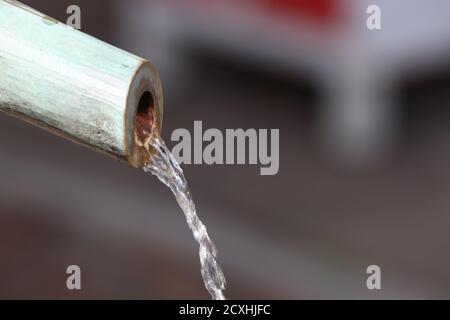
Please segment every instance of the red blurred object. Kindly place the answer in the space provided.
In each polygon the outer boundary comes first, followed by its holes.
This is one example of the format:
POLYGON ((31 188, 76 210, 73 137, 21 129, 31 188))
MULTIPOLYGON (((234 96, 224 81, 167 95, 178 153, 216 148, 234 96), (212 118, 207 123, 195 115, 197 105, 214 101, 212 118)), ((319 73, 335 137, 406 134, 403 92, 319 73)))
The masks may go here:
POLYGON ((334 25, 340 20, 342 5, 342 1, 338 0, 251 0, 247 1, 237 0, 229 0, 225 2, 221 0, 191 0, 190 2, 200 8, 209 10, 213 9, 217 9, 221 10, 225 7, 245 9, 255 13, 259 12, 263 12, 269 16, 274 16, 306 20, 321 26, 327 26, 334 25))
POLYGON ((296 16, 309 18, 322 24, 332 24, 337 20, 339 8, 338 5, 337 0, 264 0, 267 6, 273 11, 296 16))

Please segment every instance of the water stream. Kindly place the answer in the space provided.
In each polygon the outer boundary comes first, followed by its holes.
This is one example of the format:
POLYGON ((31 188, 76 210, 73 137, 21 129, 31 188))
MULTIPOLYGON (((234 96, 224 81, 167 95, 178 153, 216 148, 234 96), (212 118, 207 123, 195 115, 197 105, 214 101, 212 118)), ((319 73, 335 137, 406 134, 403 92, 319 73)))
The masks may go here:
POLYGON ((172 155, 159 135, 155 132, 145 145, 147 151, 152 152, 149 162, 143 169, 146 172, 153 174, 163 183, 171 189, 186 218, 188 224, 199 247, 199 253, 201 268, 201 274, 206 288, 209 292, 212 298, 216 300, 225 300, 224 292, 226 284, 224 275, 216 259, 217 253, 217 249, 209 236, 205 226, 197 215, 195 205, 185 178, 182 169, 172 155))

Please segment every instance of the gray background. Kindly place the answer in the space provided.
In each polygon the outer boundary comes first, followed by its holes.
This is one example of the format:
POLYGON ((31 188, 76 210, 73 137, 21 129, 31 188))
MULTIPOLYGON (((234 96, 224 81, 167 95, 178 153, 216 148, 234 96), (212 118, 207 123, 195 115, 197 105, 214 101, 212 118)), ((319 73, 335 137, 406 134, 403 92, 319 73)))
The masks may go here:
MULTIPOLYGON (((77 1, 82 11, 82 30, 127 50, 149 58, 160 68, 165 94, 164 138, 171 147, 170 134, 176 128, 193 129, 193 120, 202 120, 204 128, 280 128, 280 170, 277 176, 259 176, 259 166, 183 165, 199 212, 219 250, 219 259, 228 281, 226 296, 230 298, 450 298, 450 261, 447 251, 450 240, 448 231, 450 202, 449 94, 450 79, 445 58, 437 61, 440 68, 398 75, 389 87, 394 98, 395 132, 375 161, 361 163, 333 155, 335 145, 330 149, 321 140, 321 109, 326 96, 313 71, 296 71, 294 76, 269 59, 258 64, 249 63, 249 54, 232 54, 215 46, 185 42, 169 50, 161 45, 166 36, 163 17, 160 28, 146 29, 145 14, 157 4, 140 1, 77 1), (382 291, 368 291, 365 285, 367 265, 378 264, 382 270, 382 291)), ((197 248, 173 196, 156 178, 0 113, 0 298, 154 298, 165 299, 180 298, 201 299, 209 297, 201 281, 197 248), (66 290, 66 266, 76 264, 82 268, 82 291, 66 290)), ((24 0, 23 2, 62 21, 66 19, 65 8, 75 1, 24 0)), ((391 26, 401 22, 401 16, 392 15, 391 26)), ((449 39, 438 38, 442 44, 449 39)))

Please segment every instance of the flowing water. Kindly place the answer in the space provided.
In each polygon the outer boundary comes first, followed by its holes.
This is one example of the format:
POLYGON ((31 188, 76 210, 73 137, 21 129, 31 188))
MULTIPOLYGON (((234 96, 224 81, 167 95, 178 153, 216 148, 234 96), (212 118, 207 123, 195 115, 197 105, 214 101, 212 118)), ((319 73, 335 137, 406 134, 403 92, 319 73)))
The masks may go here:
POLYGON ((156 176, 163 183, 171 189, 184 214, 195 239, 199 246, 199 254, 201 266, 201 274, 206 288, 209 292, 212 298, 216 300, 224 300, 225 298, 223 291, 225 290, 226 282, 224 275, 219 265, 216 260, 217 250, 214 244, 210 238, 204 225, 197 215, 195 205, 185 178, 181 168, 168 149, 159 135, 154 133, 146 145, 147 150, 152 150, 152 155, 147 165, 143 167, 143 171, 151 173, 156 176))

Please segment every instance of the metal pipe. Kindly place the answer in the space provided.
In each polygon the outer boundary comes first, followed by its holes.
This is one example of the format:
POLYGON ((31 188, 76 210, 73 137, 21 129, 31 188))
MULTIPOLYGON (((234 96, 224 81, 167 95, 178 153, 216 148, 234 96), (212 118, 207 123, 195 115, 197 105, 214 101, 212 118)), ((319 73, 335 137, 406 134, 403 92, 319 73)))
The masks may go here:
POLYGON ((0 110, 44 128, 71 140, 129 163, 135 167, 144 165, 149 158, 136 138, 140 136, 135 130, 160 130, 162 122, 163 99, 160 78, 154 66, 148 61, 103 42, 62 23, 16 1, 10 0, 0 0, 0 110))

